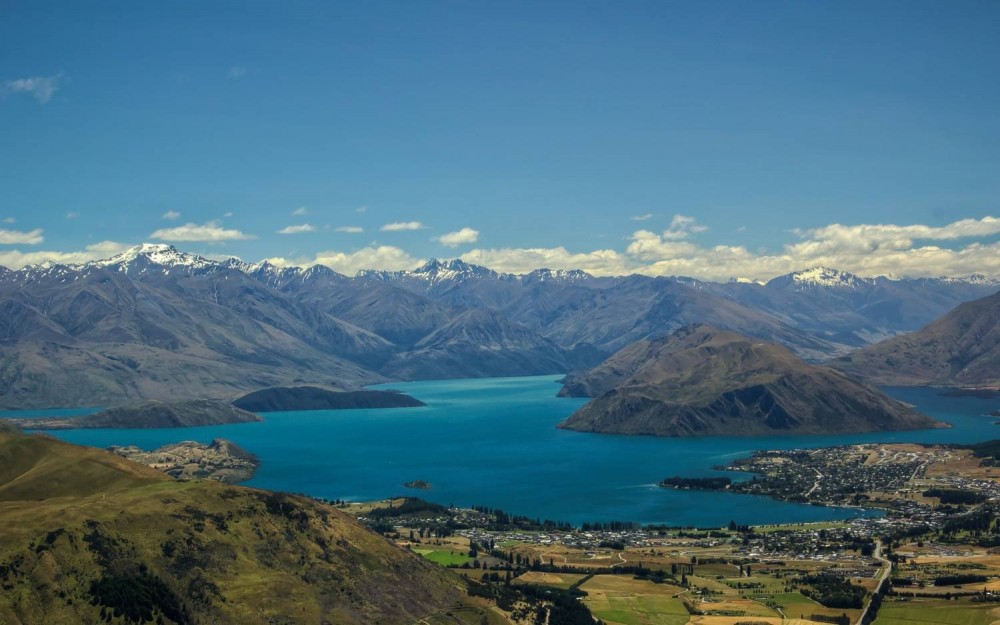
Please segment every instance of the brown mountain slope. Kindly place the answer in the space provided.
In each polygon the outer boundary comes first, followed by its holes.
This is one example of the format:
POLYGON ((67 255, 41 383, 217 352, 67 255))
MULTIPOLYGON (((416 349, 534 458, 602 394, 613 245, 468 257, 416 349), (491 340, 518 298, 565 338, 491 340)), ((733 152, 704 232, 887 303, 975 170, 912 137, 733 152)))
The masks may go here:
POLYGON ((334 508, 304 498, 202 481, 179 481, 110 453, 71 445, 44 437, 0 432, 0 623, 15 625, 98 623, 116 610, 145 609, 155 623, 412 623, 434 614, 442 614, 460 598, 453 578, 444 570, 398 548, 334 508))
POLYGON ((835 370, 807 364, 782 347, 702 325, 686 327, 663 339, 639 342, 628 346, 591 371, 568 379, 560 394, 596 397, 559 426, 582 431, 665 436, 803 434, 934 428, 936 422, 835 370))
POLYGON ((936 321, 915 332, 899 336, 859 350, 829 363, 834 367, 881 384, 904 385, 929 385, 1000 388, 1000 292, 988 297, 962 304, 936 321))

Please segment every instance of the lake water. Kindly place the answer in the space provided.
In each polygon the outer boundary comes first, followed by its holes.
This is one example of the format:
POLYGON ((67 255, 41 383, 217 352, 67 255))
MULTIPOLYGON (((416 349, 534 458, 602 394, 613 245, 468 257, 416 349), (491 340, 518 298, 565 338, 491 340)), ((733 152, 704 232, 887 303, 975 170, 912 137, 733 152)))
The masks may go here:
MULTIPOLYGON (((713 475, 711 468, 757 449, 781 449, 869 442, 975 442, 1000 437, 1000 426, 983 413, 1000 408, 998 400, 941 397, 935 389, 886 389, 892 396, 916 405, 920 410, 952 425, 952 429, 829 436, 662 438, 588 434, 559 430, 553 427, 586 401, 555 397, 560 376, 537 377, 392 383, 381 387, 402 390, 429 404, 422 408, 266 413, 262 423, 165 430, 79 430, 54 433, 66 441, 99 447, 133 444, 149 449, 181 439, 208 442, 217 436, 229 439, 258 455, 263 465, 248 486, 358 501, 407 494, 446 504, 495 506, 513 513, 570 522, 621 520, 678 525, 717 526, 733 521, 750 524, 843 519, 868 513, 855 509, 838 509, 780 502, 767 498, 712 492, 679 491, 655 486, 662 477, 713 475), (406 490, 401 483, 418 479, 432 483, 427 491, 406 490)), ((51 411, 0 412, 3 417, 54 415, 51 411)))

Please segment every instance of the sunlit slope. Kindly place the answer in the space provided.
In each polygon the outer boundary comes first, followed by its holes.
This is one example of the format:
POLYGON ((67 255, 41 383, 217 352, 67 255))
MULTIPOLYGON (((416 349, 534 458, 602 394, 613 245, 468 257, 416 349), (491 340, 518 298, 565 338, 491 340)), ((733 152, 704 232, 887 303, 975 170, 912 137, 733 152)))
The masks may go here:
POLYGON ((111 454, 47 439, 0 432, 0 624, 99 623, 103 614, 115 614, 114 606, 94 604, 94 583, 107 587, 148 585, 160 589, 150 614, 166 623, 406 623, 443 610, 457 599, 458 592, 447 572, 397 548, 337 510, 308 499, 200 481, 180 482, 111 454))

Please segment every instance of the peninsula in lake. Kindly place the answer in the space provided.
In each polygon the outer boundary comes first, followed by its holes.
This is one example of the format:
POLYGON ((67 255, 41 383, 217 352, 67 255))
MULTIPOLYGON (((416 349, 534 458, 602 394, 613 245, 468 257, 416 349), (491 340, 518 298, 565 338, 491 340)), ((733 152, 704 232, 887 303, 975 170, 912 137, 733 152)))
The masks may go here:
POLYGON ((590 371, 568 377, 559 395, 594 398, 558 426, 567 429, 591 432, 666 436, 812 434, 924 429, 943 425, 875 389, 831 368, 807 364, 783 347, 705 325, 687 326, 664 338, 633 343, 590 371))

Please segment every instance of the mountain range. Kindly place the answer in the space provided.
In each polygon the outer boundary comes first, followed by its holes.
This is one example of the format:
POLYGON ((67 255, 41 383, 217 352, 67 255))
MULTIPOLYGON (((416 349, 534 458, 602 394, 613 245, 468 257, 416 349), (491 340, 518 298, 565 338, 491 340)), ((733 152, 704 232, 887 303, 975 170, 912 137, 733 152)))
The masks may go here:
POLYGON ((323 266, 279 268, 269 263, 246 263, 236 259, 211 260, 165 245, 144 244, 109 259, 77 265, 47 265, 0 271, 0 408, 100 405, 108 407, 145 399, 231 399, 265 387, 309 385, 347 391, 390 379, 422 379, 558 373, 586 369, 634 341, 659 338, 687 325, 700 322, 782 345, 811 362, 845 355, 854 348, 921 327, 957 305, 996 292, 998 284, 989 280, 862 278, 822 267, 761 282, 713 283, 678 277, 595 277, 581 271, 538 270, 522 275, 502 273, 460 261, 433 261, 409 271, 364 271, 350 278, 323 266))

